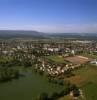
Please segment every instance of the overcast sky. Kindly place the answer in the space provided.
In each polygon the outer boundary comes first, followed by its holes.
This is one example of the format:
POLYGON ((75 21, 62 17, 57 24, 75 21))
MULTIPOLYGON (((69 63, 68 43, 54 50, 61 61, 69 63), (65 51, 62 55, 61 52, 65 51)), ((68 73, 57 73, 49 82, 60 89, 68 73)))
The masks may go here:
POLYGON ((3 30, 7 29, 6 30, 10 29, 15 30, 34 30, 44 32, 76 32, 80 33, 84 32, 93 33, 97 32, 97 0, 0 0, 0 29, 3 30))

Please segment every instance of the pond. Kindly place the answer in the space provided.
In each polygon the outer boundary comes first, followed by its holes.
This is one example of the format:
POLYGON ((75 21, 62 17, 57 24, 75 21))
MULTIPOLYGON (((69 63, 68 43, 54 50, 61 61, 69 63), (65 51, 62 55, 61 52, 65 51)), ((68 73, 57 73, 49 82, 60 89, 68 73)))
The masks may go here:
POLYGON ((61 90, 63 87, 56 84, 49 83, 46 77, 44 76, 42 76, 37 73, 30 71, 28 72, 27 70, 26 75, 25 77, 20 77, 22 78, 17 79, 4 83, 0 84, 0 100, 35 100, 36 97, 41 93, 45 92, 49 94, 50 94, 55 91, 56 91, 56 92, 61 90))

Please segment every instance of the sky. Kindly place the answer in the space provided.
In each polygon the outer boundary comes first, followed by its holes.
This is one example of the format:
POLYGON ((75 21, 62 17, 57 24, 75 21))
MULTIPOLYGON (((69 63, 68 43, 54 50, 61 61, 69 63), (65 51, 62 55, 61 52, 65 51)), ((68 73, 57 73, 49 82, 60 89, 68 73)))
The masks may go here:
POLYGON ((83 33, 97 33, 97 0, 0 0, 0 30, 33 30, 50 33, 65 33, 69 32, 83 33))

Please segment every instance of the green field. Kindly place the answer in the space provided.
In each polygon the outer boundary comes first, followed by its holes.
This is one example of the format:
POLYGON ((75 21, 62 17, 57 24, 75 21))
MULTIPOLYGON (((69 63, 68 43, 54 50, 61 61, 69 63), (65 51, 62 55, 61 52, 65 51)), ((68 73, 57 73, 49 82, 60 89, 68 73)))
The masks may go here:
MULTIPOLYGON (((80 80, 81 80, 83 80, 79 82, 81 83, 78 82, 78 84, 83 91, 84 97, 85 95, 86 100, 97 100, 97 66, 92 66, 88 65, 80 69, 75 71, 75 74, 79 76, 80 76, 80 80)), ((75 80, 77 81, 79 80, 75 80)))

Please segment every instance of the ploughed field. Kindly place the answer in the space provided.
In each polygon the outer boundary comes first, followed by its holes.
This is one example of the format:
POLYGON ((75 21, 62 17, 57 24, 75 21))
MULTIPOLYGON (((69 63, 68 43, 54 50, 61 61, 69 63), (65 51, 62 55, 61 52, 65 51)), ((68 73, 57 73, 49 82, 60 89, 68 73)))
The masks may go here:
POLYGON ((60 91, 63 87, 64 86, 60 86, 57 84, 53 84, 48 82, 47 78, 44 74, 43 76, 39 75, 39 73, 32 72, 29 68, 29 70, 26 70, 26 72, 24 72, 24 74, 26 76, 22 77, 18 78, 20 79, 14 79, 11 81, 10 81, 4 83, 0 83, 0 100, 35 100, 36 97, 40 95, 39 94, 43 93, 44 92, 48 93, 50 96, 53 92, 60 91))

